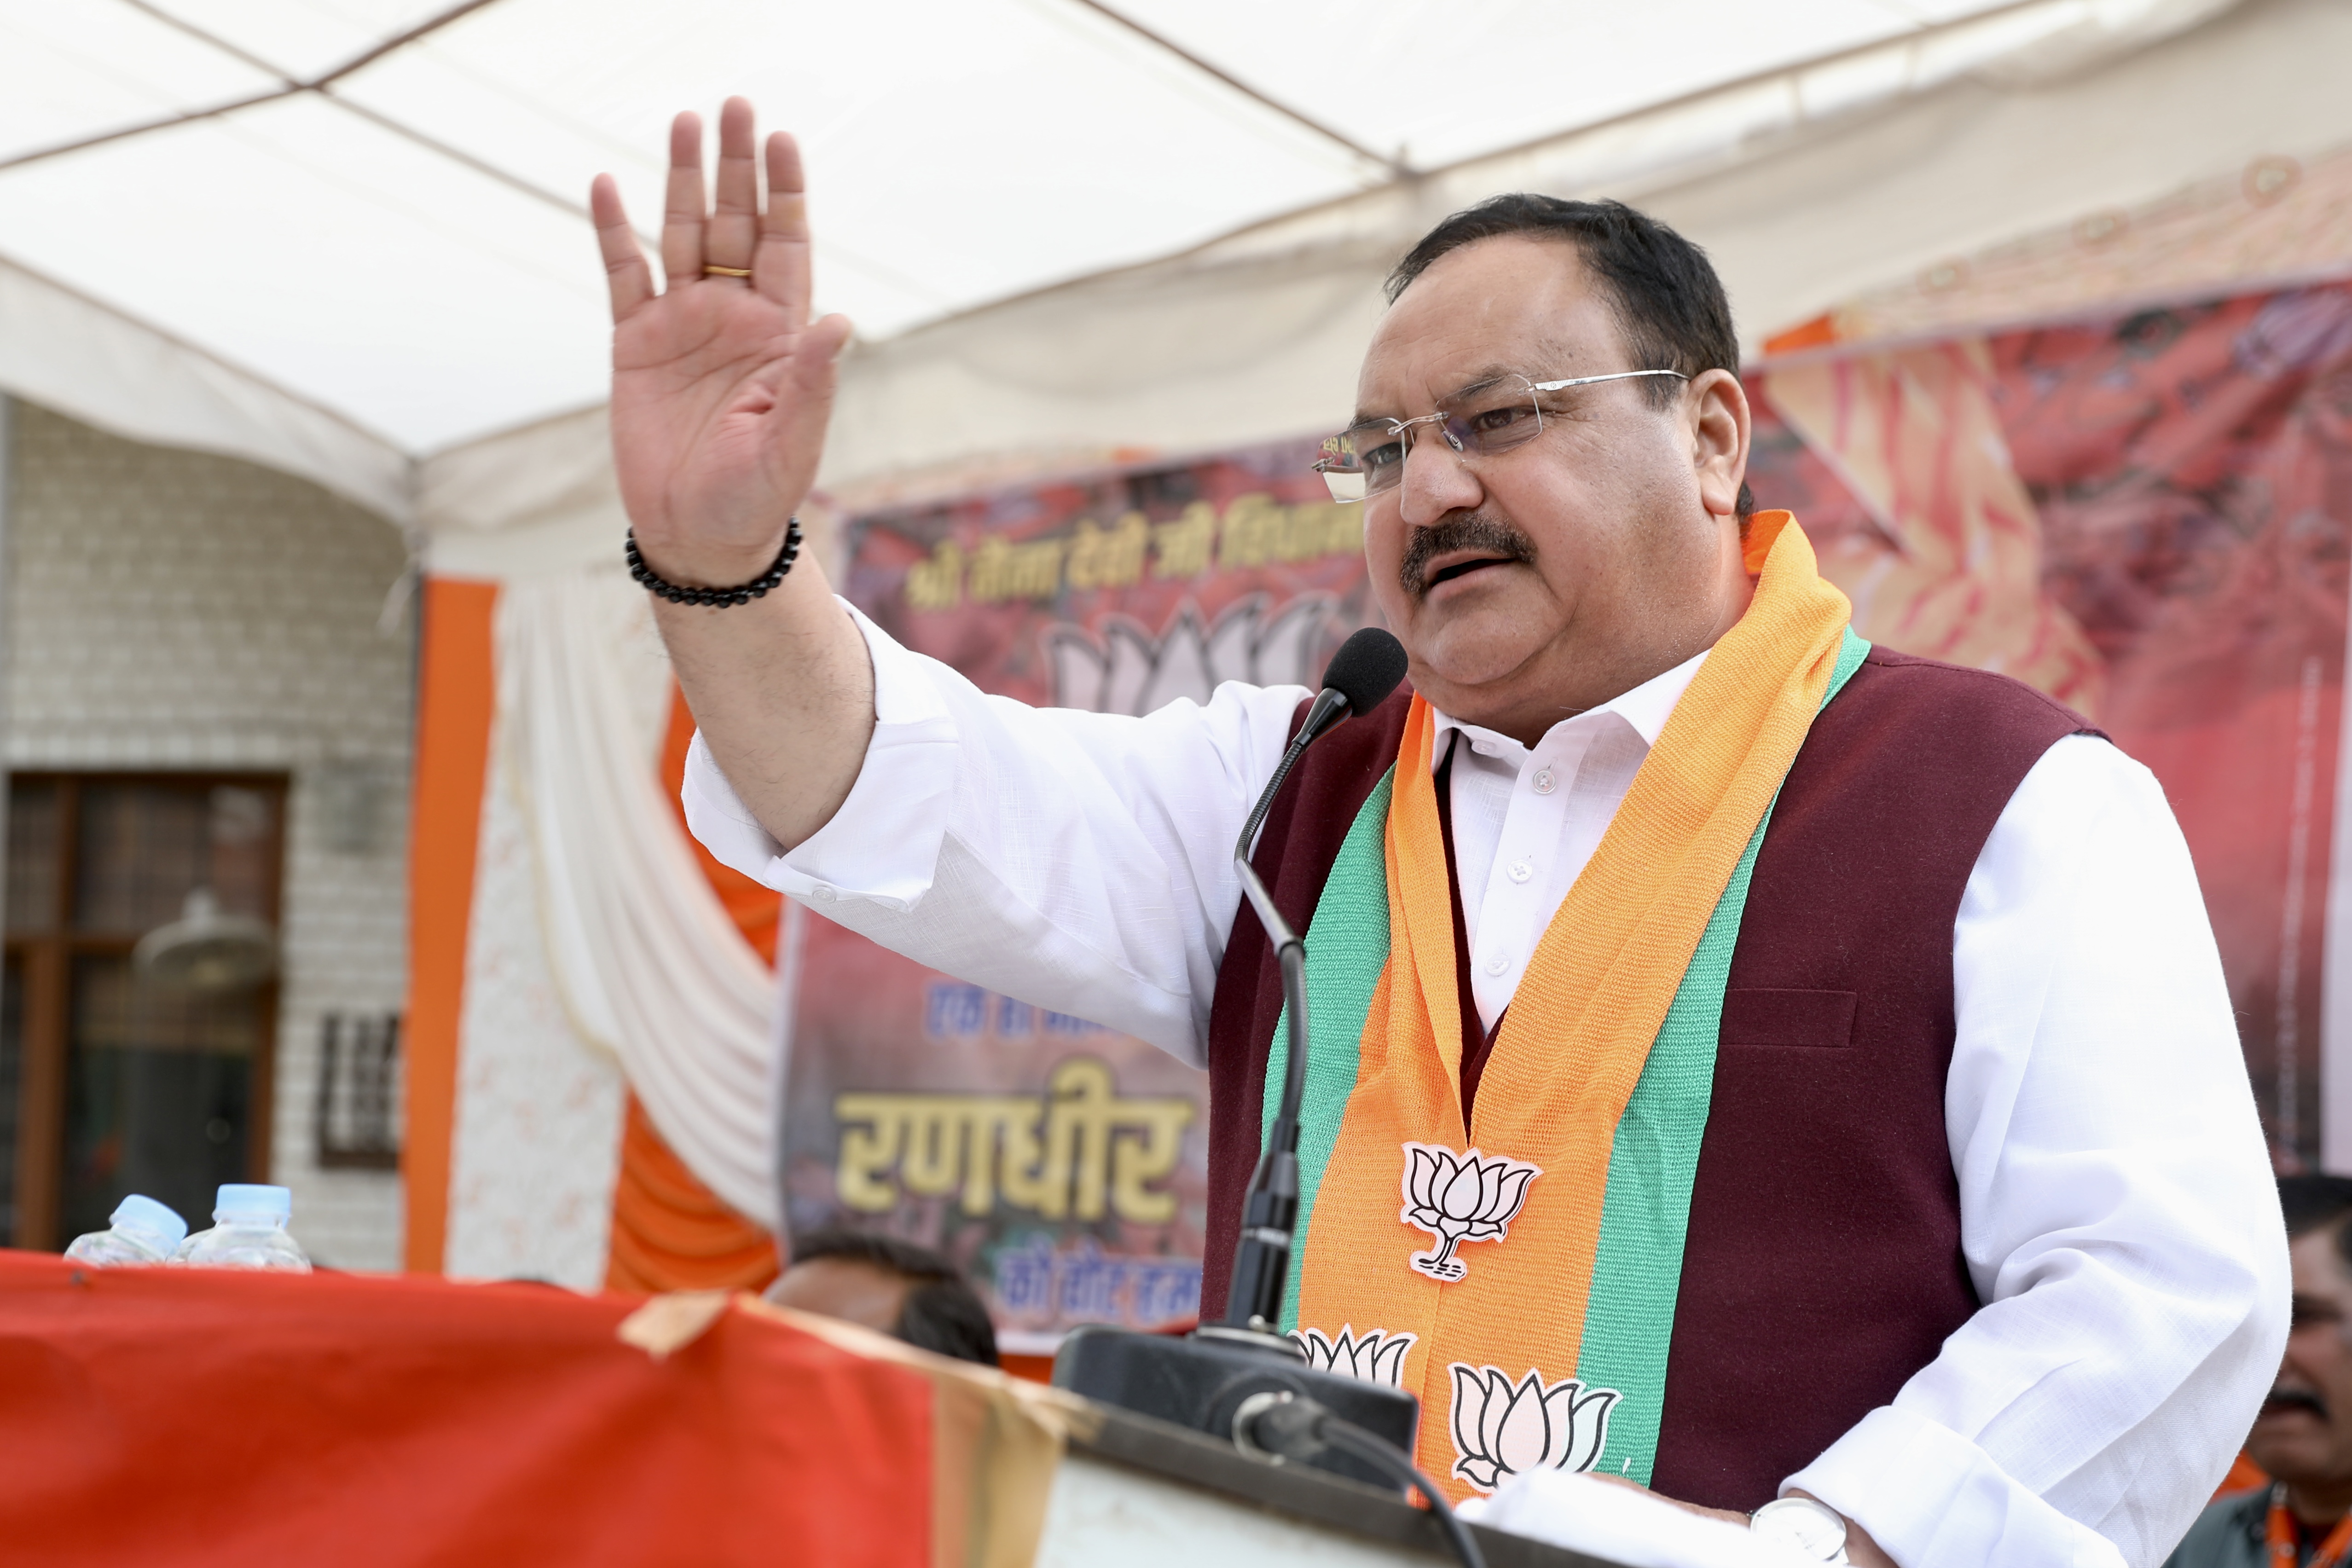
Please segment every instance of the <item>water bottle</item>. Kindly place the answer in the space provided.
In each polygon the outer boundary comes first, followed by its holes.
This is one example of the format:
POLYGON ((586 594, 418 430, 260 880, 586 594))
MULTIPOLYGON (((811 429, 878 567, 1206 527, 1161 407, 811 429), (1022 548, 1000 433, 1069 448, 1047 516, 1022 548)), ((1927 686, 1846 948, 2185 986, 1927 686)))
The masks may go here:
POLYGON ((127 1197, 112 1213, 110 1229, 83 1234, 66 1249, 65 1258, 95 1266, 156 1265, 168 1262, 188 1231, 186 1223, 178 1213, 159 1201, 136 1194, 127 1197))
POLYGON ((172 1256, 173 1264, 188 1267, 243 1269, 298 1272, 311 1271, 310 1260, 285 1228, 291 1210, 290 1191, 282 1186, 225 1184, 218 1188, 214 1228, 188 1237, 172 1256))

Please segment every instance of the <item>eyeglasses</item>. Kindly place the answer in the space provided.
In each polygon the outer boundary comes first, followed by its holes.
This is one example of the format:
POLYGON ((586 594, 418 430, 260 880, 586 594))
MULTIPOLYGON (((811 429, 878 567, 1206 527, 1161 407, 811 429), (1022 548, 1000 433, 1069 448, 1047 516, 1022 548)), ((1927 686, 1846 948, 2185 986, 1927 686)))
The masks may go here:
POLYGON ((1491 384, 1464 397, 1464 406, 1403 420, 1378 418, 1362 422, 1321 443, 1321 455, 1312 466, 1322 476, 1334 501, 1359 502, 1395 487, 1401 482, 1414 426, 1436 424, 1452 451, 1471 457, 1494 456, 1522 446, 1542 433, 1545 419, 1537 394, 1601 382, 1652 376, 1688 377, 1672 370, 1642 370, 1535 383, 1523 377, 1507 378, 1517 384, 1491 384))

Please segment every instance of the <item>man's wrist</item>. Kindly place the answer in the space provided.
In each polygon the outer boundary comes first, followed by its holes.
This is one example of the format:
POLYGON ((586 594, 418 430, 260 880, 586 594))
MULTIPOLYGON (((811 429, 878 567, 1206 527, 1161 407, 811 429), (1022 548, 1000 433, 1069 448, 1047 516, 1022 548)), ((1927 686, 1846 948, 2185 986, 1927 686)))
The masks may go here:
POLYGON ((1893 1560, 1863 1525, 1801 1489, 1791 1488, 1780 1500, 1801 1500, 1833 1513, 1843 1525, 1843 1555, 1836 1560, 1851 1564, 1855 1568, 1895 1568, 1893 1560))
POLYGON ((1849 1523, 1843 1515, 1827 1505, 1803 1493, 1792 1493, 1760 1507, 1749 1514, 1749 1529, 1758 1534, 1782 1543, 1803 1560, 1842 1564, 1848 1563, 1849 1523))
POLYGON ((774 537, 761 545, 748 549, 656 536, 650 541, 642 530, 631 529, 631 537, 646 567, 666 581, 684 589, 712 590, 731 588, 761 576, 775 559, 795 518, 777 527, 774 537))
POLYGON ((704 607, 731 607, 746 604, 780 587, 793 569, 803 544, 803 535, 796 517, 788 526, 781 549, 761 575, 742 581, 709 588, 675 583, 663 577, 645 559, 633 531, 625 538, 625 555, 632 579, 656 597, 672 602, 704 607))

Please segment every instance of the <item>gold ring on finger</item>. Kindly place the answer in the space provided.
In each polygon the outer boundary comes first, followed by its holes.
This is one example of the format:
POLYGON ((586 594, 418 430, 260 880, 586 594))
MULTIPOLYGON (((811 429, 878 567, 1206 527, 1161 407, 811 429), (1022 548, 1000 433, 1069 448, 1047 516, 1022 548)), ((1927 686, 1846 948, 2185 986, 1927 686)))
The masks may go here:
POLYGON ((701 270, 705 277, 721 277, 749 279, 753 276, 751 268, 725 267, 713 264, 705 264, 701 270))

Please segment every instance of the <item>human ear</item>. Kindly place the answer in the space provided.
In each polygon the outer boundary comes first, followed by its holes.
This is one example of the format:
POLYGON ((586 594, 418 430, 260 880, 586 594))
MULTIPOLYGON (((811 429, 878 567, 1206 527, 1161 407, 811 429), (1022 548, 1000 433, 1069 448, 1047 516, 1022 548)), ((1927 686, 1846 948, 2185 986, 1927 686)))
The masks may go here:
POLYGON ((1702 503, 1708 514, 1720 517, 1734 516, 1749 452, 1751 420, 1749 405, 1738 378, 1727 371, 1714 368, 1696 378, 1686 391, 1685 403, 1691 421, 1692 456, 1702 503))

